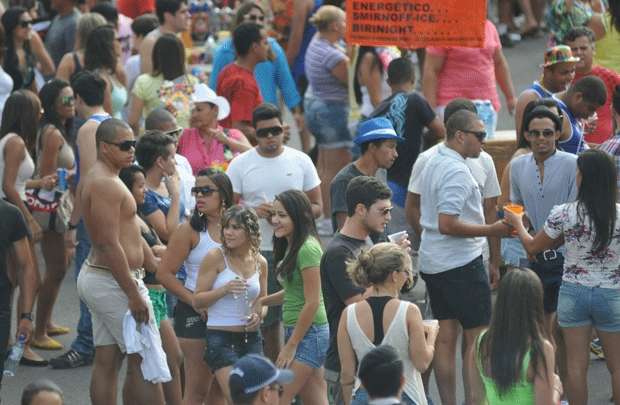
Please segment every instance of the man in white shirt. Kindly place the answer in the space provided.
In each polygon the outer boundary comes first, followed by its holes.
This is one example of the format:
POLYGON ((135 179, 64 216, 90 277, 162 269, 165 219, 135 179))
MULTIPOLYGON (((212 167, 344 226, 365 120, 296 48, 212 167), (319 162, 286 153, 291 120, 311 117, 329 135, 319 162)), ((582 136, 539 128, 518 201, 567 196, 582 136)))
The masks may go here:
MULTIPOLYGON (((479 334, 489 324, 491 312, 491 301, 489 280, 483 265, 482 254, 485 243, 484 237, 498 237, 509 234, 510 228, 500 221, 486 225, 483 212, 481 190, 465 160, 479 157, 486 134, 484 124, 473 111, 459 110, 448 119, 446 141, 437 147, 437 153, 430 158, 420 176, 419 190, 420 200, 420 224, 422 232, 419 254, 420 270, 426 285, 434 317, 438 319, 440 327, 434 359, 434 369, 442 403, 446 405, 456 405, 455 362, 456 345, 460 326, 463 330, 463 354, 470 350, 479 334)), ((467 368, 463 368, 463 377, 466 397, 468 397, 467 368)))
MULTIPOLYGON (((258 214, 261 233, 261 252, 269 262, 269 293, 279 290, 277 281, 273 275, 273 248, 272 243, 273 231, 270 221, 273 210, 273 202, 276 195, 287 190, 294 189, 305 192, 311 203, 315 217, 321 216, 322 208, 319 176, 310 158, 305 153, 283 145, 284 131, 280 111, 272 104, 263 104, 254 109, 252 123, 256 131, 257 146, 239 155, 232 160, 227 170, 227 174, 232 182, 235 201, 254 208, 258 214)), ((270 307, 267 317, 263 321, 262 332, 265 343, 265 355, 275 361, 280 351, 281 307, 270 307)))

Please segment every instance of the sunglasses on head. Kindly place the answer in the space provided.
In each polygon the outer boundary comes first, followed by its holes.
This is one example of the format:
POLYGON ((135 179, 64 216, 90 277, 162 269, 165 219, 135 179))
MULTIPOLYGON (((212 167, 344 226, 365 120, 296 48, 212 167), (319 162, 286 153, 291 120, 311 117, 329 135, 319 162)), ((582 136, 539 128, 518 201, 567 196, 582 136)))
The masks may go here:
POLYGON ((212 188, 208 186, 199 187, 197 186, 191 188, 191 193, 194 195, 201 194, 205 196, 209 196, 215 192, 218 191, 216 188, 212 188))
POLYGON ((484 131, 476 131, 464 130, 460 130, 461 132, 471 134, 475 136, 480 142, 483 142, 485 139, 487 135, 488 134, 484 131))
POLYGON ((256 137, 259 138, 265 138, 269 136, 270 134, 274 136, 278 136, 282 134, 284 129, 280 126, 275 126, 273 127, 257 129, 256 132, 256 137))
POLYGON ((180 135, 183 130, 183 128, 179 127, 165 132, 163 133, 166 135, 168 135, 173 137, 176 138, 180 135))
POLYGON ((545 129, 541 131, 539 130, 529 130, 528 133, 530 137, 536 138, 540 136, 541 135, 546 138, 552 137, 555 135, 555 131, 554 131, 550 129, 545 129))
POLYGON ((26 21, 21 21, 19 22, 19 26, 22 28, 26 28, 31 26, 32 25, 32 21, 30 20, 24 20, 26 21))
POLYGON ((125 141, 116 143, 114 142, 110 142, 104 141, 104 143, 114 145, 119 148, 120 151, 122 151, 126 152, 130 150, 136 146, 137 141, 135 140, 127 140, 125 141))
POLYGON ((73 105, 75 101, 75 97, 73 96, 62 96, 61 99, 61 104, 65 106, 69 106, 73 105))

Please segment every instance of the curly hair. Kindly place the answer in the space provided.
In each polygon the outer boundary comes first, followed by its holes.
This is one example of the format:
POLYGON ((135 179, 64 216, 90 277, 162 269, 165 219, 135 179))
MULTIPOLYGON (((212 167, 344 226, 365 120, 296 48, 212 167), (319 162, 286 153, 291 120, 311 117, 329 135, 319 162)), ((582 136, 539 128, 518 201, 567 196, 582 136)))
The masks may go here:
POLYGON ((232 220, 243 228, 249 241, 251 254, 257 258, 260 253, 260 244, 261 240, 260 229, 257 215, 252 208, 248 208, 238 205, 234 205, 226 210, 222 216, 221 221, 221 234, 222 246, 226 254, 230 254, 230 249, 227 247, 224 236, 224 230, 232 220))

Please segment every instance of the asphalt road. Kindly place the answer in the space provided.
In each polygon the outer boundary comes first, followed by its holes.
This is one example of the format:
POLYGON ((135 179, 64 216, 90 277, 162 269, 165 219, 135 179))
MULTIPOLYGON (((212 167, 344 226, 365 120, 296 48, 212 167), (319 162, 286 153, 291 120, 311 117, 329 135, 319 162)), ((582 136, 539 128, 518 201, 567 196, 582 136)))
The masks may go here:
MULTIPOLYGON (((1 404, 12 405, 17 405, 23 388, 30 382, 40 378, 49 378, 56 382, 63 390, 65 394, 65 404, 70 405, 85 405, 90 403, 89 398, 90 366, 71 370, 53 370, 49 368, 38 368, 20 367, 15 378, 5 378, 0 394, 1 404)), ((525 41, 511 49, 505 49, 517 94, 539 76, 540 72, 538 66, 542 61, 544 43, 543 39, 525 41)), ((73 274, 73 268, 68 273, 63 283, 59 299, 54 310, 54 321, 60 325, 69 326, 74 330, 79 316, 78 301, 73 274)), ((588 383, 590 399, 589 403, 597 405, 610 404, 611 390, 609 374, 603 361, 592 360, 590 364, 588 383)), ((498 129, 514 129, 514 123, 504 107, 500 113, 498 129)), ((61 342, 68 348, 75 335, 73 331, 70 335, 59 337, 61 342)), ((435 384, 433 379, 431 390, 431 397, 435 400, 435 404, 440 403, 435 384)), ((40 352, 45 358, 50 358, 62 353, 63 351, 55 352, 40 352)), ((459 381, 458 388, 458 399, 460 404, 463 398, 463 390, 462 385, 459 381)), ((459 358, 457 366, 457 375, 460 380, 461 363, 459 358)), ((422 294, 422 284, 418 288, 418 294, 422 294)), ((119 392, 119 402, 121 397, 119 392)))

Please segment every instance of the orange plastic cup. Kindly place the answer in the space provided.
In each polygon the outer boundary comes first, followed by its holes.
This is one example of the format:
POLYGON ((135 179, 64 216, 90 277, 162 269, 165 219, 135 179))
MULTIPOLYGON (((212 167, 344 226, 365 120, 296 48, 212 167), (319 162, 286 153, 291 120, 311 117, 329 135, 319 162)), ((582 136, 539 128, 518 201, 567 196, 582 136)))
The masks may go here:
MULTIPOLYGON (((515 214, 521 214, 524 212, 524 208, 522 205, 518 204, 511 204, 513 203, 504 205, 504 210, 507 210, 515 214)), ((513 229, 511 233, 513 235, 518 235, 517 229, 513 229)))

